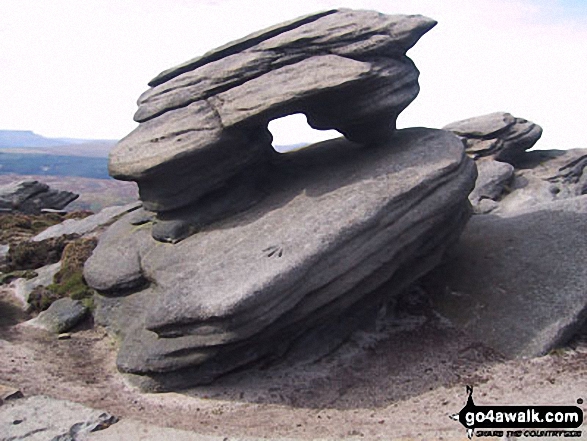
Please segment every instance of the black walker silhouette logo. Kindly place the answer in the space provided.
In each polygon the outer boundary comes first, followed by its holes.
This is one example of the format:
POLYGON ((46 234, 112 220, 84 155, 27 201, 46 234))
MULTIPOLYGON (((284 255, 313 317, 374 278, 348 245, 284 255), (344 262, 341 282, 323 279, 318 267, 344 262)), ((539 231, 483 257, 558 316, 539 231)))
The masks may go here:
MULTIPOLYGON (((468 396, 466 405, 458 413, 450 415, 451 420, 459 421, 467 430, 467 435, 470 440, 474 434, 478 436, 504 436, 504 430, 486 431, 481 431, 477 429, 508 429, 506 435, 511 436, 520 436, 539 437, 548 436, 581 437, 581 431, 558 430, 555 429, 570 429, 579 428, 583 422, 583 410, 577 406, 536 406, 532 405, 522 406, 476 406, 473 400, 473 389, 470 385, 466 387, 468 396), (552 429, 550 430, 532 430, 534 429, 552 429)), ((577 403, 582 404, 583 400, 578 398, 577 403)))

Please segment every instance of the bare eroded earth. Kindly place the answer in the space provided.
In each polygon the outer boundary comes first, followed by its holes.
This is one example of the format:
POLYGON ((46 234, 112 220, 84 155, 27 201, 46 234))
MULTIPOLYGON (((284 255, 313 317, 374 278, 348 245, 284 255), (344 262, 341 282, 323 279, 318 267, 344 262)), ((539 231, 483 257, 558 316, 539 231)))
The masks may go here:
POLYGON ((587 333, 581 334, 565 348, 536 359, 505 361, 488 349, 472 342, 448 326, 424 305, 406 308, 381 321, 373 329, 356 333, 352 339, 334 353, 312 363, 298 364, 287 361, 279 365, 263 366, 232 374, 209 386, 195 388, 182 393, 142 394, 129 386, 115 368, 116 342, 102 329, 86 323, 66 341, 19 323, 27 317, 12 307, 5 288, 0 308, 0 382, 19 387, 26 396, 41 394, 73 401, 104 410, 123 418, 130 418, 161 426, 185 429, 208 435, 263 437, 271 439, 282 437, 305 439, 327 438, 447 440, 466 438, 464 428, 447 417, 463 408, 466 398, 465 385, 474 385, 476 405, 497 404, 575 405, 579 398, 587 399, 587 333))

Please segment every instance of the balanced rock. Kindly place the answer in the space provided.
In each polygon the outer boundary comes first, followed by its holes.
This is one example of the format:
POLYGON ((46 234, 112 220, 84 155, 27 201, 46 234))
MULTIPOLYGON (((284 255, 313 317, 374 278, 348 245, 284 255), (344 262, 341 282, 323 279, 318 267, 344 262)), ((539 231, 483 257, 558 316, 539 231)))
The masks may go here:
POLYGON ((275 356, 310 341, 332 347, 360 325, 373 321, 378 309, 413 282, 438 264, 445 249, 456 241, 471 212, 467 198, 476 177, 474 162, 465 155, 461 141, 449 132, 422 128, 402 130, 368 147, 343 139, 332 140, 273 158, 268 183, 271 193, 248 210, 215 223, 174 245, 155 242, 142 212, 129 213, 103 234, 92 257, 86 262, 84 276, 89 285, 103 293, 97 300, 96 320, 121 334, 122 340, 117 366, 145 390, 167 390, 208 382, 219 376, 264 357, 275 356))
POLYGON ((36 181, 20 181, 11 184, 0 186, 0 211, 19 211, 28 214, 39 214, 45 208, 61 210, 80 196, 67 191, 52 189, 46 184, 36 181))
POLYGON ((449 124, 442 129, 451 131, 461 138, 465 145, 467 153, 476 158, 490 156, 497 160, 515 165, 522 155, 538 141, 542 134, 542 128, 538 125, 524 119, 513 117, 510 113, 496 112, 490 114, 471 118, 449 124))
POLYGON ((467 197, 477 176, 474 162, 465 154, 461 140, 450 132, 423 128, 395 130, 396 116, 418 95, 418 71, 404 53, 436 22, 420 16, 390 16, 368 11, 332 10, 288 22, 238 40, 159 75, 140 99, 135 119, 141 124, 112 150, 109 168, 113 177, 137 181, 144 207, 121 218, 105 232, 83 270, 86 282, 102 294, 96 297, 95 319, 120 335, 122 341, 116 364, 143 390, 170 390, 209 382, 217 377, 257 361, 312 347, 326 351, 335 347, 360 326, 374 322, 378 310, 439 262, 445 250, 456 241, 471 213, 467 197), (285 154, 275 153, 267 126, 271 119, 301 111, 314 128, 338 130, 346 136, 285 154))
POLYGON ((271 120, 295 113, 305 113, 310 125, 317 129, 336 129, 350 140, 369 145, 394 133, 397 115, 418 95, 418 70, 405 54, 436 22, 421 16, 386 15, 371 11, 336 9, 307 16, 269 28, 228 44, 162 73, 148 84, 152 87, 139 98, 135 120, 141 124, 112 150, 110 157, 110 174, 117 179, 137 181, 145 209, 157 212, 158 224, 152 232, 159 240, 173 242, 222 217, 245 209, 261 199, 270 170, 272 136, 267 128, 271 120))

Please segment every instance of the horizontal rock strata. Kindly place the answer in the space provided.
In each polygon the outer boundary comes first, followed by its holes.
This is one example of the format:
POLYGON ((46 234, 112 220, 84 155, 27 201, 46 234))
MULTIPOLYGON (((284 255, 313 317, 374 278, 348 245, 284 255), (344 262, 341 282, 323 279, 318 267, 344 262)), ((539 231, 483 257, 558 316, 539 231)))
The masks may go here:
POLYGON ((513 165, 523 157, 524 152, 532 147, 540 138, 542 134, 542 129, 539 125, 521 118, 517 118, 508 113, 502 112, 496 112, 491 114, 475 117, 452 123, 442 128, 453 132, 463 139, 468 154, 475 158, 490 156, 499 161, 511 163, 513 165))
MULTIPOLYGON (((208 214, 204 213, 195 223, 199 227, 231 211, 241 211, 259 200, 258 187, 263 186, 272 152, 272 137, 266 126, 271 120, 295 113, 304 113, 312 127, 319 129, 336 129, 351 140, 367 144, 388 136, 394 131, 397 115, 417 96, 419 71, 404 53, 437 22, 421 16, 390 16, 374 12, 339 9, 308 16, 264 30, 224 46, 161 74, 150 83, 152 87, 139 98, 135 120, 141 124, 113 149, 110 158, 110 173, 114 178, 137 181, 145 209, 157 212, 160 219, 182 218, 181 210, 204 212, 209 211, 210 199, 228 199, 241 201, 237 207, 233 204, 218 205, 208 214), (246 189, 235 195, 234 188, 246 189)), ((154 234, 159 240, 176 241, 186 235, 162 227, 162 231, 154 234)))
POLYGON ((61 210, 80 196, 71 192, 52 189, 46 184, 36 181, 20 181, 11 184, 0 186, 0 212, 6 212, 17 211, 29 214, 39 214, 44 209, 52 209, 61 210))
POLYGON ((374 316, 379 307, 438 263, 445 248, 456 240, 471 212, 467 197, 477 176, 473 162, 465 156, 460 139, 447 132, 429 129, 399 130, 393 137, 368 147, 341 139, 318 144, 303 150, 272 158, 268 183, 271 192, 261 201, 244 212, 212 224, 175 245, 157 242, 151 237, 152 221, 142 209, 120 219, 103 235, 92 257, 86 263, 84 275, 90 285, 104 294, 98 298, 97 320, 119 332, 123 339, 118 358, 118 369, 128 373, 145 390, 173 389, 208 382, 225 373, 265 357, 278 355, 296 346, 318 339, 325 348, 334 344, 374 316))

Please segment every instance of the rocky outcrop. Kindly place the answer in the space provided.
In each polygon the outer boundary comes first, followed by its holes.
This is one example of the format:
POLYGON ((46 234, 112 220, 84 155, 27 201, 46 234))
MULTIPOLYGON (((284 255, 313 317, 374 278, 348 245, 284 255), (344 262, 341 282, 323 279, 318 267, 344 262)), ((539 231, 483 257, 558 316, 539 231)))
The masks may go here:
POLYGON ((446 126, 464 138, 469 153, 475 157, 479 173, 475 188, 469 197, 477 213, 467 225, 459 243, 454 247, 448 259, 428 276, 424 283, 438 313, 470 336, 508 357, 539 356, 564 344, 583 326, 587 317, 587 301, 584 288, 587 277, 585 266, 587 244, 584 225, 587 221, 587 173, 583 172, 587 164, 587 150, 581 149, 563 151, 549 150, 524 151, 539 135, 539 127, 502 112, 472 119, 446 126), (507 143, 515 132, 526 132, 526 136, 518 137, 517 145, 507 143))
POLYGON ((77 199, 79 195, 70 192, 52 189, 46 184, 36 181, 21 181, 1 186, 0 187, 0 211, 8 212, 17 211, 29 214, 39 214, 44 209, 54 209, 61 210, 66 207, 69 203, 77 199))
POLYGON ((115 178, 137 181, 144 207, 123 217, 108 229, 83 269, 86 282, 102 294, 96 297, 95 319, 122 337, 117 366, 144 390, 169 390, 210 382, 219 376, 258 361, 297 351, 324 353, 336 347, 358 327, 375 321, 378 310, 439 262, 444 251, 456 241, 471 212, 467 198, 477 174, 473 162, 465 154, 461 140, 449 132, 422 128, 395 130, 396 116, 418 95, 418 71, 404 53, 436 22, 421 16, 388 16, 374 12, 339 9, 308 16, 253 34, 161 74, 149 84, 153 87, 141 96, 135 119, 141 124, 112 150, 109 169, 115 178), (337 128, 346 137, 318 144, 280 155, 272 149, 267 125, 271 119, 301 111, 314 128, 337 128))
POLYGON ((476 213, 482 214, 490 212, 498 206, 497 202, 501 199, 514 178, 514 167, 508 163, 496 161, 490 158, 485 158, 476 161, 478 173, 478 177, 474 189, 468 197, 471 202, 476 213))
POLYGON ((136 375, 132 378, 145 390, 174 389, 207 382, 222 374, 264 357, 279 355, 297 345, 335 346, 360 324, 372 321, 379 307, 438 263, 445 249, 456 240, 470 213, 467 198, 476 174, 472 161, 466 157, 459 139, 447 132, 428 129, 406 129, 370 148, 342 139, 330 141, 279 157, 272 165, 271 194, 247 211, 214 224, 174 245, 157 243, 151 236, 151 223, 146 221, 142 212, 131 213, 117 222, 102 236, 92 257, 87 261, 84 274, 89 285, 105 294, 97 299, 96 319, 121 334, 123 341, 118 357, 118 369, 136 375))
POLYGON ((62 333, 70 330, 87 316, 88 309, 81 301, 68 298, 62 298, 53 302, 46 310, 41 312, 38 316, 25 323, 31 326, 38 327, 56 334, 62 333))
POLYGON ((475 158, 491 156, 495 160, 514 164, 521 159, 525 151, 529 149, 538 141, 542 134, 542 128, 536 124, 521 118, 517 118, 508 113, 502 112, 496 112, 491 114, 475 117, 455 122, 442 128, 451 131, 460 137, 465 145, 467 153, 475 158))
POLYGON ((374 12, 340 9, 314 14, 269 28, 228 44, 161 74, 150 83, 152 87, 141 96, 135 120, 141 124, 113 149, 110 158, 110 173, 114 178, 137 181, 145 209, 157 212, 158 222, 152 233, 160 240, 174 242, 207 224, 251 206, 264 196, 271 158, 275 153, 271 147, 272 137, 267 127, 270 120, 294 113, 304 113, 312 127, 319 129, 336 129, 350 140, 366 144, 382 139, 393 133, 397 116, 416 96, 419 90, 417 69, 405 53, 437 22, 421 16, 390 16, 374 12))
POLYGON ((46 229, 32 238, 32 242, 40 242, 52 238, 57 238, 63 236, 75 235, 80 236, 93 232, 99 228, 112 222, 118 217, 128 212, 134 211, 141 206, 140 202, 135 202, 126 205, 107 207, 97 213, 81 219, 67 219, 61 223, 57 224, 46 229))
MULTIPOLYGON (((587 149, 571 149, 567 150, 538 150, 527 152, 519 158, 517 165, 511 177, 507 177, 506 168, 509 164, 499 163, 492 166, 495 170, 499 168, 503 170, 506 185, 497 185, 498 190, 500 186, 504 190, 499 196, 490 198, 496 202, 493 206, 494 213, 510 213, 552 202, 576 197, 587 193, 587 174, 584 170, 587 163, 587 149)), ((476 160, 481 177, 485 172, 484 160, 476 160)), ((476 188, 471 196, 480 192, 484 181, 481 179, 477 181, 476 188)))
POLYGON ((587 195, 533 206, 501 215, 476 215, 470 221, 449 259, 428 278, 428 291, 438 312, 473 337, 508 357, 534 356, 543 355, 568 341, 584 324, 587 317, 587 297, 584 292, 587 278, 587 236, 584 231, 587 220, 587 195))

